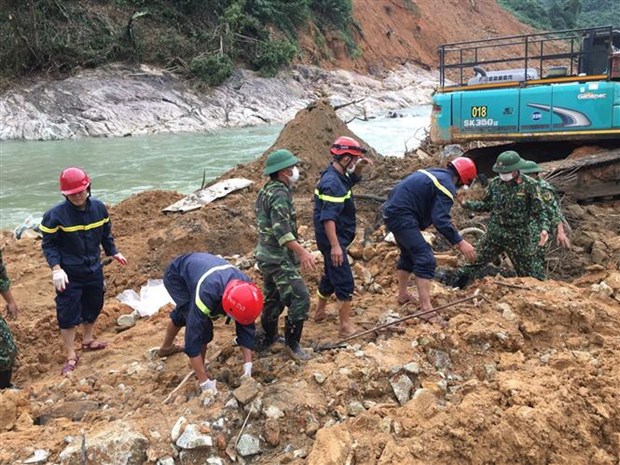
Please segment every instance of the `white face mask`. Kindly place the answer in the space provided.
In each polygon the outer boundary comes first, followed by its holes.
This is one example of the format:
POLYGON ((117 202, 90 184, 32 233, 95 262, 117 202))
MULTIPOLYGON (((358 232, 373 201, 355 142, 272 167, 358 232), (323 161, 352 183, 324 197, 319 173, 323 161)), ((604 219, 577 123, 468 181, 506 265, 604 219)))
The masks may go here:
POLYGON ((298 169, 295 165, 292 169, 292 173, 288 178, 289 182, 292 184, 293 184, 298 181, 300 174, 298 169))
POLYGON ((513 179, 513 175, 511 171, 510 173, 500 173, 499 176, 502 181, 507 182, 511 181, 513 179))
POLYGON ((353 161, 352 160, 346 170, 347 173, 350 174, 354 173, 355 170, 357 165, 357 162, 353 161))

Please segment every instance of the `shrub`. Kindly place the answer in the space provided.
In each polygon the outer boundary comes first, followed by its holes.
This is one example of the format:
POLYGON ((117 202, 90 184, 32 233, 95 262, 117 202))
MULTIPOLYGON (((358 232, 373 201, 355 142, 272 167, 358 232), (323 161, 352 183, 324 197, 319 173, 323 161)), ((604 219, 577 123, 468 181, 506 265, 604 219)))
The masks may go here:
POLYGON ((191 60, 189 68, 192 74, 206 83, 210 86, 217 86, 224 82, 232 73, 233 67, 233 63, 227 55, 210 55, 208 56, 198 56, 191 60))
POLYGON ((297 48, 290 42, 286 40, 270 40, 259 43, 256 53, 251 61, 263 76, 274 76, 281 67, 289 64, 297 52, 297 48))

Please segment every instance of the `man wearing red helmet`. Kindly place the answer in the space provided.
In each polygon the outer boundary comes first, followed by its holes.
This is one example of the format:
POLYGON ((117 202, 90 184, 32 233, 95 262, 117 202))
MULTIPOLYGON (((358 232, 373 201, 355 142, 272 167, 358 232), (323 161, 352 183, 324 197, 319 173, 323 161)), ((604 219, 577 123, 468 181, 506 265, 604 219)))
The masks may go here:
POLYGON ((326 305, 329 298, 334 292, 340 305, 339 312, 339 332, 341 337, 348 337, 357 331, 350 321, 351 303, 354 287, 354 282, 346 251, 354 239, 356 230, 356 211, 351 188, 360 181, 363 168, 372 162, 365 157, 366 150, 356 139, 342 136, 336 139, 330 149, 333 160, 321 176, 314 193, 314 211, 313 218, 317 245, 324 258, 324 272, 318 287, 318 303, 314 321, 320 322, 326 319, 326 305))
POLYGON ((62 171, 60 178, 60 191, 65 197, 65 201, 53 207, 44 214, 40 227, 43 234, 42 246, 45 257, 52 270, 52 279, 56 292, 57 319, 67 359, 61 371, 62 376, 73 372, 79 361, 73 345, 77 326, 81 325, 83 333, 82 352, 106 349, 107 343, 95 340, 93 333, 94 324, 102 309, 104 297, 104 279, 100 257, 100 249, 123 265, 127 265, 127 260, 117 251, 111 231, 111 222, 105 205, 100 201, 91 197, 91 182, 87 174, 81 168, 71 167, 62 171))
POLYGON ((176 304, 175 309, 171 312, 163 343, 158 352, 161 357, 184 351, 190 359, 190 363, 197 377, 202 391, 211 390, 216 392, 216 382, 208 377, 205 366, 205 355, 208 343, 213 340, 213 321, 222 316, 227 316, 235 321, 237 342, 241 350, 244 363, 242 376, 251 377, 252 371, 252 352, 254 348, 255 326, 254 321, 261 313, 263 306, 263 296, 261 291, 246 275, 224 259, 207 253, 191 253, 176 257, 168 266, 164 275, 164 285, 176 304), (182 327, 186 327, 184 348, 174 345, 173 340, 182 327))
POLYGON ((433 309, 430 298, 431 290, 431 281, 434 276, 436 262, 431 248, 420 233, 432 224, 451 244, 456 246, 470 262, 475 259, 475 248, 462 238, 452 223, 450 213, 453 204, 457 186, 468 185, 475 179, 477 172, 474 162, 467 157, 459 157, 449 163, 447 168, 431 168, 416 171, 399 182, 392 190, 383 208, 383 218, 388 229, 393 233, 401 254, 397 262, 398 292, 398 303, 402 305, 412 300, 413 296, 408 291, 408 280, 412 272, 415 276, 421 310, 426 311, 433 309))

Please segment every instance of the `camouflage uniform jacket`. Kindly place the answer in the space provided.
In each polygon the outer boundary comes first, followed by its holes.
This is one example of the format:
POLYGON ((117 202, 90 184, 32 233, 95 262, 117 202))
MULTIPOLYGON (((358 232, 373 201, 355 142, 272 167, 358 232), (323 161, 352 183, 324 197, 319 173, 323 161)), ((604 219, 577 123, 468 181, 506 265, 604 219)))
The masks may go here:
MULTIPOLYGON (((17 349, 13 338, 9 328, 4 318, 0 314, 0 371, 9 370, 13 367, 17 353, 17 349)), ((2 258, 2 252, 0 249, 0 292, 4 293, 10 289, 10 281, 6 272, 6 268, 2 258)))
POLYGON ((500 181, 499 177, 493 178, 490 182, 484 199, 480 201, 471 200, 464 202, 464 207, 476 211, 490 211, 491 215, 488 227, 489 230, 503 230, 507 235, 520 233, 530 230, 533 234, 532 227, 533 223, 540 229, 535 233, 539 233, 543 229, 549 232, 549 223, 548 214, 542 199, 541 191, 536 181, 528 176, 521 175, 522 183, 500 181))
POLYGON ((547 211, 548 218, 553 232, 557 227, 564 219, 560 206, 556 191, 553 185, 551 185, 548 181, 539 178, 538 181, 540 187, 542 199, 547 211))
POLYGON ((279 180, 271 180, 259 191, 255 206, 258 230, 258 244, 255 251, 255 257, 259 262, 275 264, 286 261, 298 264, 298 260, 294 252, 285 246, 286 243, 298 239, 297 222, 296 213, 293 202, 292 194, 288 186, 279 180))

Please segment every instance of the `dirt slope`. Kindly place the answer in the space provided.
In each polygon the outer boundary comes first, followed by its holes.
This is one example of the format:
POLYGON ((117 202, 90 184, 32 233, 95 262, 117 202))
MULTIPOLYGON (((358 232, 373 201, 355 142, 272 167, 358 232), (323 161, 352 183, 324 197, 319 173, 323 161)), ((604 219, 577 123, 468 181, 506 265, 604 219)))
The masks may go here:
POLYGON ((314 35, 311 30, 301 42, 304 54, 314 57, 322 66, 353 69, 362 72, 378 72, 384 67, 390 67, 407 62, 414 62, 430 68, 436 68, 438 64, 437 47, 441 44, 495 36, 521 34, 529 32, 530 28, 521 23, 499 6, 495 0, 353 0, 353 15, 360 27, 353 34, 360 53, 347 54, 347 46, 338 33, 334 33, 326 38, 332 56, 327 56, 317 49, 314 35))
MULTIPOLYGON (((225 175, 244 175, 257 183, 199 210, 182 215, 164 215, 160 210, 180 198, 179 194, 157 191, 138 194, 111 209, 117 243, 130 262, 125 269, 114 263, 105 268, 109 293, 98 326, 99 336, 112 342, 106 351, 82 354, 80 365, 70 379, 61 379, 62 350, 55 322, 52 285, 37 240, 1 237, 22 314, 12 325, 20 351, 15 381, 23 390, 0 393, 0 464, 21 464, 37 447, 50 451, 49 463, 79 463, 60 458, 60 453, 84 431, 89 455, 94 458, 96 436, 125 423, 146 439, 137 463, 155 464, 160 457, 177 457, 175 463, 205 464, 206 458, 232 464, 229 454, 252 404, 254 411, 243 430, 260 440, 260 454, 245 459, 245 463, 342 464, 483 464, 616 464, 620 453, 620 402, 618 398, 620 342, 620 225, 617 202, 588 206, 566 205, 576 247, 566 255, 553 254, 552 281, 491 276, 475 283, 470 290, 458 291, 435 282, 433 290, 434 304, 442 305, 481 290, 478 298, 445 311, 450 323, 447 329, 417 322, 364 336, 345 349, 316 352, 312 361, 300 365, 287 359, 279 348, 256 359, 253 380, 240 385, 241 361, 233 342, 233 329, 219 322, 207 355, 220 392, 206 407, 193 379, 167 405, 162 403, 190 369, 183 353, 161 361, 149 350, 160 345, 170 306, 126 331, 116 333, 116 318, 131 311, 113 297, 125 288, 138 289, 149 278, 160 278, 168 261, 177 254, 198 250, 223 254, 260 283, 251 255, 256 240, 253 203, 262 181, 262 158, 225 175), (170 442, 171 429, 181 415, 213 438, 214 446, 181 453, 170 442), (254 392, 254 399, 224 407, 242 388, 254 392)), ((383 241, 382 228, 375 229, 379 202, 358 197, 358 239, 350 249, 356 276, 355 323, 369 329, 388 318, 414 309, 396 306, 395 246, 383 241)), ((291 146, 303 161, 304 174, 295 192, 303 241, 315 251, 311 223, 311 194, 314 181, 329 161, 328 148, 333 136, 347 133, 328 105, 318 101, 285 127, 274 147, 291 146)), ((374 157, 375 165, 354 193, 382 196, 396 181, 418 167, 444 163, 421 152, 401 159, 374 157)), ((338 340, 336 322, 306 323, 303 343, 316 347, 338 340)), ((434 247, 442 269, 450 271, 460 259, 438 237, 434 247)), ((454 210, 459 227, 484 222, 454 210)), ((305 275, 313 296, 317 288, 319 270, 305 275)))

